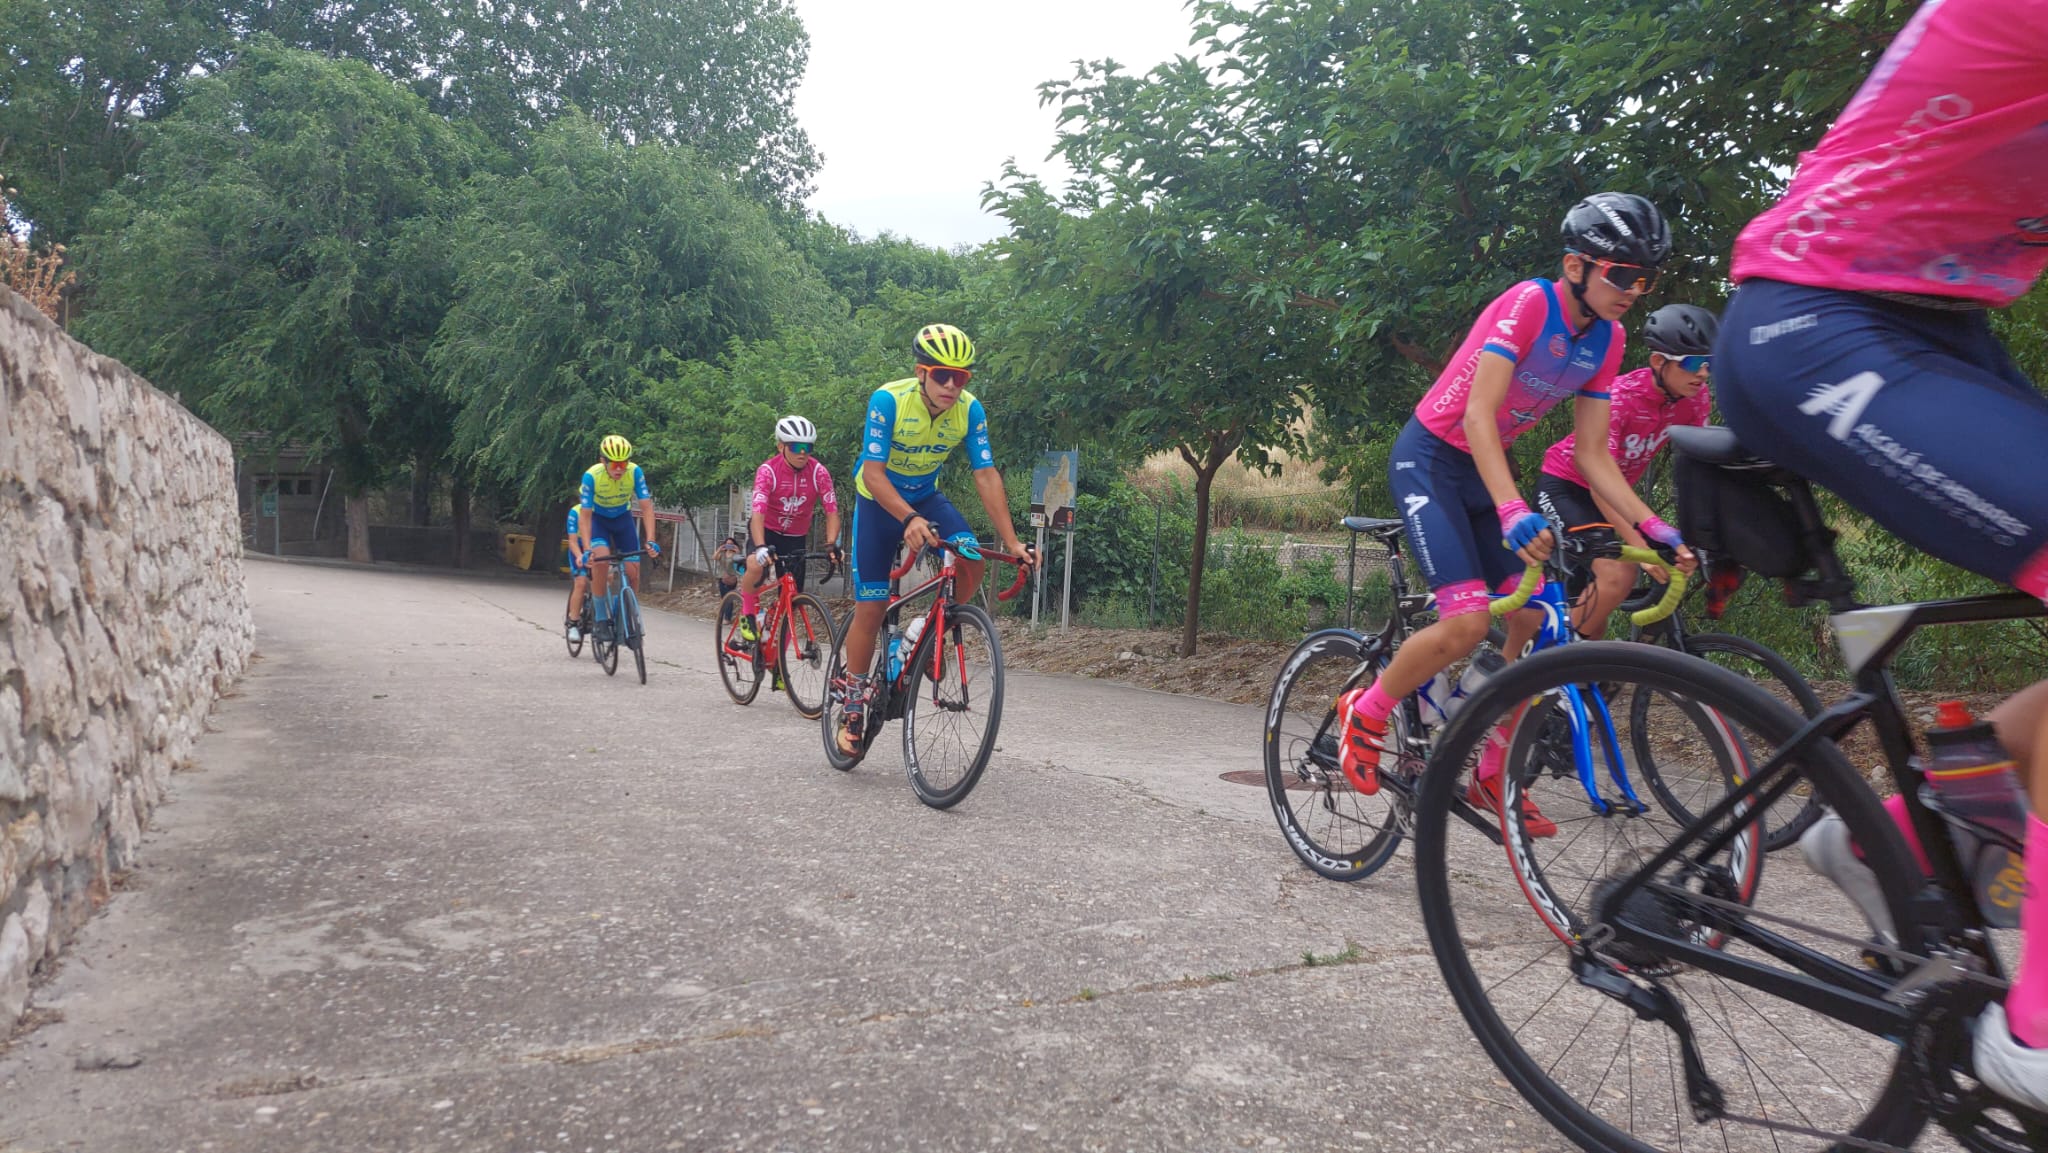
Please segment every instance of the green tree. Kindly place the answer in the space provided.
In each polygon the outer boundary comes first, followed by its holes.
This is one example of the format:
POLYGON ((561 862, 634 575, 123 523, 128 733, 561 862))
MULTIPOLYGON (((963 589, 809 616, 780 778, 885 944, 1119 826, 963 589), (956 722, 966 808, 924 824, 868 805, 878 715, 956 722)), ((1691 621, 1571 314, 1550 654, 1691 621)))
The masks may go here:
MULTIPOLYGON (((559 507, 576 475, 594 459, 598 437, 617 430, 638 441, 656 416, 646 397, 650 384, 687 362, 714 359, 735 343, 773 336, 779 322, 814 323, 839 308, 824 284, 785 248, 763 207, 702 158, 681 146, 620 144, 587 119, 567 116, 537 137, 525 172, 478 178, 473 208, 457 222, 457 293, 429 360, 461 410, 456 425, 458 454, 481 479, 515 495, 519 508, 532 513, 559 507)), ((688 419, 722 420, 715 410, 688 419)))
POLYGON ((325 55, 359 60, 412 87, 434 111, 479 129, 502 147, 517 149, 551 121, 576 108, 624 141, 689 144, 715 166, 737 175, 753 194, 794 214, 820 161, 794 117, 792 101, 808 57, 808 39, 789 0, 513 0, 503 3, 402 0, 17 0, 0 6, 0 163, 21 191, 17 209, 52 241, 74 239, 93 200, 133 170, 141 126, 175 112, 192 77, 216 74, 261 36, 325 55))
POLYGON ((184 397, 219 428, 275 446, 288 439, 305 443, 335 466, 345 500, 351 559, 368 560, 366 489, 382 482, 393 463, 448 432, 421 418, 434 402, 423 359, 445 311, 448 275, 435 221, 472 170, 480 148, 406 89, 366 67, 260 41, 245 48, 234 67, 192 85, 180 110, 148 130, 134 176, 105 198, 78 255, 95 287, 94 308, 79 325, 82 338, 184 397))

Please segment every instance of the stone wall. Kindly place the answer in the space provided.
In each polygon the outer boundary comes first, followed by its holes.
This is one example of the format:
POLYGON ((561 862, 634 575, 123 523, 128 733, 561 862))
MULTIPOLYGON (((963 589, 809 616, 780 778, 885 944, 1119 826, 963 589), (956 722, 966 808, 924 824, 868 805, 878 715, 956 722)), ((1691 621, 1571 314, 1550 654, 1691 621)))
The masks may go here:
POLYGON ((77 343, 11 291, 0 287, 0 1038, 22 1013, 32 972, 49 962, 107 895, 114 877, 128 867, 173 768, 190 753, 211 703, 235 680, 252 649, 253 626, 245 592, 232 457, 228 441, 139 376, 77 343))

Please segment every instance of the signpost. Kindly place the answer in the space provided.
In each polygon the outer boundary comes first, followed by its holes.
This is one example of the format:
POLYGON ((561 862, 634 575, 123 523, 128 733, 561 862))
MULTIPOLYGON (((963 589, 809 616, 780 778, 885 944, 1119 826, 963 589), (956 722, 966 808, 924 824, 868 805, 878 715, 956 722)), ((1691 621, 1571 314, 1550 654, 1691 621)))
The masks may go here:
POLYGON ((272 519, 273 523, 274 555, 281 556, 281 521, 279 517, 279 496, 277 484, 274 480, 271 485, 261 496, 260 515, 272 519))
POLYGON ((1030 522, 1037 531, 1036 541, 1041 563, 1034 574, 1033 627, 1037 625, 1043 600, 1043 563, 1048 529, 1064 533, 1066 538, 1060 628, 1067 631, 1070 621, 1073 556, 1073 524, 1078 482, 1078 449, 1045 452, 1033 471, 1030 522))

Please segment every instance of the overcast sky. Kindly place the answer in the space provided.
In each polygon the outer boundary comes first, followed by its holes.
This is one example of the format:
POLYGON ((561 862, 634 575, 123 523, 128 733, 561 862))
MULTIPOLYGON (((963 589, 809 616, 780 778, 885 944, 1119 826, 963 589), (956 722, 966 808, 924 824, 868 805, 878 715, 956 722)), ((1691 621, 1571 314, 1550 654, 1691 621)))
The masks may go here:
POLYGON ((809 206, 834 222, 871 236, 886 231, 942 247, 989 240, 1003 233, 1002 223, 979 208, 982 186, 999 176, 1004 159, 1014 156, 1025 170, 1051 178, 1065 172, 1044 159, 1054 140, 1055 109, 1038 105, 1038 83, 1073 76, 1075 60, 1110 58, 1137 74, 1188 50, 1191 17, 1180 0, 795 0, 811 41, 810 63, 796 98, 797 117, 824 159, 809 206))

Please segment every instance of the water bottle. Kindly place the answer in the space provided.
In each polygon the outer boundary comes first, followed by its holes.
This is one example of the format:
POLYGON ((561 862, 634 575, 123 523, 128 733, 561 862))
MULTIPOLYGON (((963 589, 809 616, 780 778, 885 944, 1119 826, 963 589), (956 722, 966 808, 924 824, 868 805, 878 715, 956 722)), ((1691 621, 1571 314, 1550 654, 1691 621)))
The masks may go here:
POLYGON ((926 618, 920 617, 911 623, 902 635, 901 650, 906 659, 915 652, 916 646, 926 624, 926 618))
POLYGON ((1457 688, 1447 670, 1438 673, 1415 693, 1422 721, 1428 727, 1435 728, 1446 724, 1451 711, 1448 707, 1457 688))
POLYGON ((894 682, 899 676, 901 669, 901 648, 902 634, 893 628, 889 628, 886 633, 887 673, 889 681, 894 682))
POLYGON ((2022 857, 2027 809, 2013 757, 1998 741, 1991 723, 1975 719, 1962 701, 1944 701, 1938 705, 1936 725, 1925 733, 1929 753, 1920 794, 1923 802, 1948 820, 1964 871, 1972 880, 1979 905, 1988 923, 1997 928, 2016 928, 2025 887, 2022 857))
POLYGON ((1505 667, 1505 658, 1495 650, 1489 648, 1477 651, 1467 665, 1447 705, 1447 716, 1455 715, 1465 701, 1476 693, 1487 679, 1505 667))

